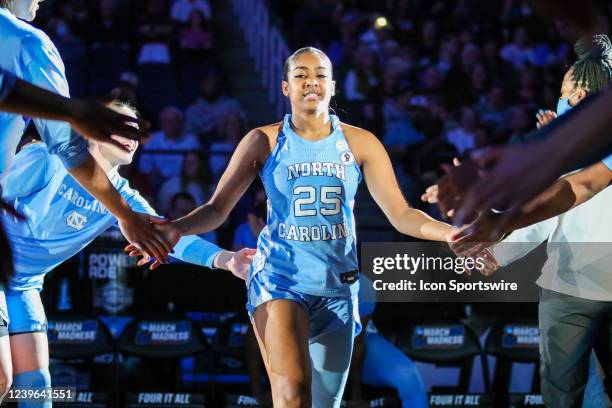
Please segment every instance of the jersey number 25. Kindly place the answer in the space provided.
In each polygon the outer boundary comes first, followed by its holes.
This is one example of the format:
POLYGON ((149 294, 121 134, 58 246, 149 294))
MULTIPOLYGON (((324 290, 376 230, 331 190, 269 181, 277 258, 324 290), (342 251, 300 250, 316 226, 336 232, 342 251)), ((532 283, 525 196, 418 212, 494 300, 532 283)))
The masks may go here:
MULTIPOLYGON (((314 204, 317 198, 317 189, 313 186, 298 186, 293 189, 294 195, 299 196, 294 202, 294 214, 296 217, 311 216, 315 216, 318 211, 314 208, 304 208, 307 206, 314 204)), ((340 213, 341 209, 342 186, 320 186, 320 197, 321 207, 319 210, 322 215, 327 216, 331 216, 340 213)))

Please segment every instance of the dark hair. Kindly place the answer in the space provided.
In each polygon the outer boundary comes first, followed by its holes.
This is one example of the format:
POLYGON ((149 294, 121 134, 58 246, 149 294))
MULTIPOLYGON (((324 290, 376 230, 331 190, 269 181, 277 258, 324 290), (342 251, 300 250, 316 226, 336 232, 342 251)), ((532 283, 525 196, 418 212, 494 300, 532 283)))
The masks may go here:
POLYGON ((172 208, 176 205, 177 201, 181 199, 193 201, 195 202, 194 198, 190 193, 182 191, 175 194, 173 196, 171 200, 171 206, 172 208))
POLYGON ((290 69, 290 65, 294 62, 296 58, 303 54, 308 53, 312 53, 317 54, 323 58, 329 63, 331 72, 333 77, 333 69, 331 61, 325 53, 319 49, 311 46, 306 46, 308 47, 303 47, 297 50, 288 57, 285 61, 283 71, 283 78, 286 82, 288 79, 288 74, 290 69))
POLYGON ((574 50, 577 56, 576 62, 572 65, 573 71, 573 79, 577 85, 593 92, 599 91, 605 88, 612 80, 612 45, 607 35, 602 34, 598 34, 590 37, 584 37, 578 40, 574 46, 574 50))
POLYGON ((199 162, 199 169, 198 173, 196 177, 196 181, 200 186, 202 190, 203 196, 209 195, 208 188, 213 179, 212 174, 209 163, 208 155, 203 152, 199 151, 190 151, 185 154, 183 158, 183 162, 180 175, 181 189, 186 192, 188 186, 188 182, 187 177, 185 173, 185 159, 187 155, 193 154, 198 158, 199 162))

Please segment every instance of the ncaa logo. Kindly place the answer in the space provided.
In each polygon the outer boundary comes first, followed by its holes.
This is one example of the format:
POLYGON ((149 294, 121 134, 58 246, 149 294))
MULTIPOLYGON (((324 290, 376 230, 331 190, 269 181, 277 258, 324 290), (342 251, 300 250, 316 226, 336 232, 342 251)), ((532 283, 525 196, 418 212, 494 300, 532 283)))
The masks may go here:
POLYGON ((346 150, 340 153, 340 160, 345 167, 354 163, 354 157, 351 151, 347 150, 346 150))
POLYGON ((68 226, 77 230, 82 230, 87 222, 87 217, 75 211, 73 211, 66 217, 67 225, 68 226))

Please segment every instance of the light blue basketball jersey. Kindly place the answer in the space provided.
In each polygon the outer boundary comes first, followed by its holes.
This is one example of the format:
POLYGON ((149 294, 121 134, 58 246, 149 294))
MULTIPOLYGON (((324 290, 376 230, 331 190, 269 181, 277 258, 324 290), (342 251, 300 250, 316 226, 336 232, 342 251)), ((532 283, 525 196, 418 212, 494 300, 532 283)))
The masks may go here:
POLYGON ((11 73, 0 68, 0 103, 5 99, 12 89, 15 83, 16 77, 11 73))
MULTIPOLYGON (((29 24, 17 18, 5 8, 0 7, 0 68, 23 80, 66 97, 69 97, 68 83, 66 79, 64 65, 57 49, 45 33, 29 24)), ((78 167, 89 157, 86 141, 76 133, 72 131, 69 124, 65 122, 34 118, 33 120, 38 132, 51 153, 59 156, 65 166, 69 168, 78 167)), ((18 144, 30 120, 21 115, 5 112, 0 112, 0 183, 4 173, 8 170, 18 144)))
POLYGON ((258 249, 247 280, 247 288, 254 274, 280 275, 290 280, 292 289, 307 294, 322 296, 350 296, 352 287, 356 287, 358 275, 355 222, 353 214, 354 198, 361 178, 361 173, 343 133, 338 118, 331 115, 332 133, 320 141, 309 141, 296 134, 291 127, 290 115, 286 115, 275 146, 260 173, 268 198, 268 209, 267 222, 258 239, 258 249))
MULTIPOLYGON (((27 221, 20 221, 3 213, 2 219, 13 250, 15 273, 9 283, 9 289, 19 291, 34 289, 41 290, 45 274, 61 263, 77 253, 110 227, 114 226, 117 222, 114 216, 70 176, 57 156, 51 155, 42 143, 27 145, 16 157, 12 167, 7 173, 7 185, 5 196, 19 212, 26 216, 27 221)), ((178 241, 171 256, 187 262, 211 267, 214 258, 222 250, 215 245, 195 236, 185 236, 178 241)), ((134 211, 153 215, 157 215, 145 199, 136 191, 130 188, 128 182, 115 171, 108 178, 134 211)))

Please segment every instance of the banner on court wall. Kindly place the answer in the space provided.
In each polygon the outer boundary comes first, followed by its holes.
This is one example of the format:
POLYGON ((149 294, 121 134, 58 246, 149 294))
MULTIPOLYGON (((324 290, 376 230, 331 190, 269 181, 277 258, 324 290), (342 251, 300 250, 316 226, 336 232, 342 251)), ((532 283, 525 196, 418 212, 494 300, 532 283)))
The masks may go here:
POLYGON ((361 300, 389 302, 534 302, 539 300, 539 286, 571 295, 574 290, 583 297, 612 300, 612 275, 609 271, 612 260, 612 243, 526 243, 502 242, 488 248, 488 253, 482 252, 457 257, 446 243, 417 242, 413 243, 361 243, 361 272, 369 279, 361 279, 361 284, 370 286, 361 292, 361 300))
POLYGON ((142 278, 142 273, 130 273, 136 266, 137 258, 130 257, 122 250, 126 243, 120 236, 116 237, 111 231, 107 231, 104 236, 97 239, 82 252, 82 278, 90 283, 87 289, 92 291, 89 297, 92 310, 97 314, 112 314, 129 313, 133 309, 135 297, 135 289, 142 278))

